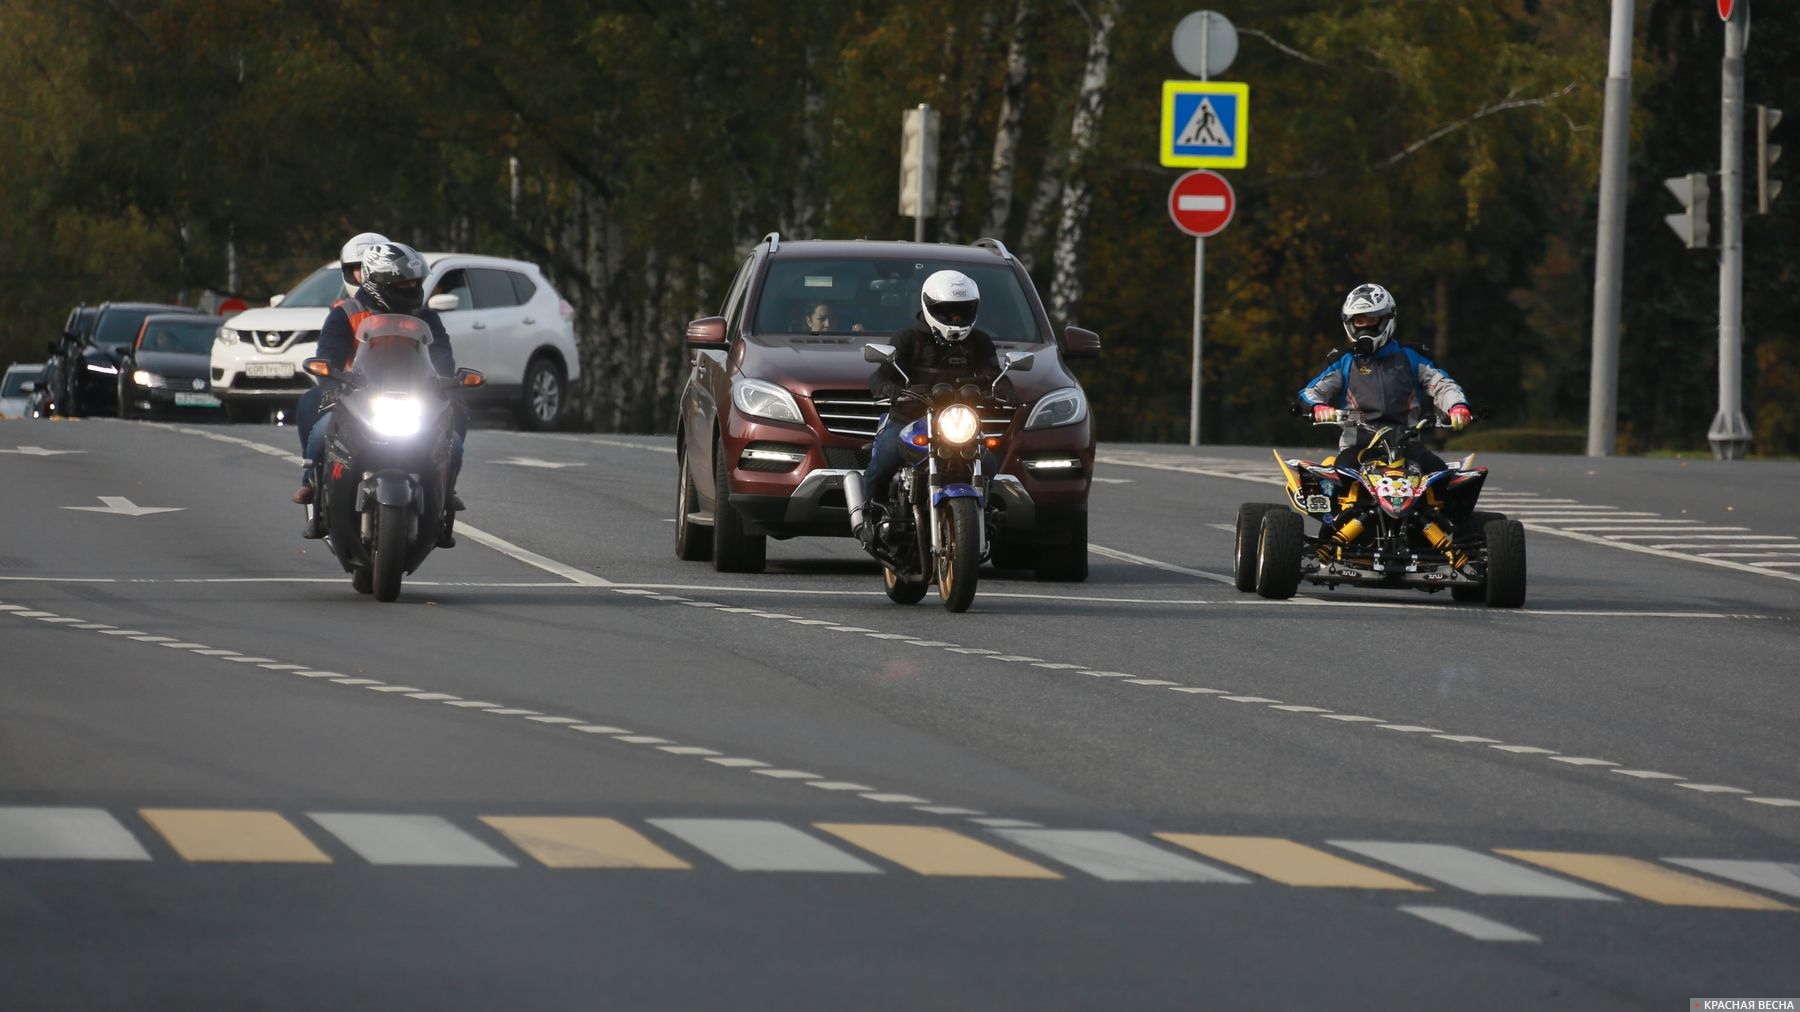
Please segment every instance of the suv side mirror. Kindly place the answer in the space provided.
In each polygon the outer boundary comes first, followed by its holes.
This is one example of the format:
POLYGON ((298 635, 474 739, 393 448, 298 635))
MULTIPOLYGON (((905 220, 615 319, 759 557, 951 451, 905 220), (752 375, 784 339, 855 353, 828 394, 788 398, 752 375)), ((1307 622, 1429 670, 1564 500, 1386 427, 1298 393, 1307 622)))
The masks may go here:
POLYGON ((688 326, 686 334, 686 344, 690 349, 703 350, 723 350, 728 344, 726 333, 726 319, 720 316, 712 316, 693 320, 688 326))
POLYGON ((427 307, 438 312, 448 312, 458 310, 461 301, 457 295, 450 293, 440 293, 430 297, 427 302, 427 307))
POLYGON ((281 294, 276 294, 270 297, 268 304, 270 308, 278 307, 284 301, 286 297, 285 293, 281 294))
POLYGON ((1096 359, 1100 357, 1101 339, 1097 333, 1075 326, 1066 326, 1064 332, 1064 357, 1070 359, 1096 359))
POLYGON ((880 343, 870 343, 863 346, 863 356, 866 361, 874 363, 890 363, 896 355, 896 349, 892 345, 880 343))
POLYGON ((27 381, 22 383, 19 389, 21 394, 29 394, 33 392, 37 389, 37 384, 33 381, 27 381))

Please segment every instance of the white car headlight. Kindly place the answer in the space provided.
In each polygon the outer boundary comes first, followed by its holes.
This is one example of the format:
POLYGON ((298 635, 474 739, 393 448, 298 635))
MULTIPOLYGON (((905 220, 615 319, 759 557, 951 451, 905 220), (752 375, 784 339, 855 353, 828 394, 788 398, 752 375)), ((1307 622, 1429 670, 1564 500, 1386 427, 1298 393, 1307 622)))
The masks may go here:
POLYGON ((233 345, 238 343, 240 339, 239 333, 231 327, 222 325, 218 329, 216 335, 216 342, 223 345, 233 345))
POLYGON ((1085 420, 1089 414, 1084 394, 1079 388, 1069 387, 1052 391, 1039 400, 1029 415, 1024 428, 1028 430, 1075 424, 1085 420))
POLYGON ((732 400, 738 410, 748 415, 802 424, 803 420, 799 407, 790 392, 777 384, 762 380, 738 378, 732 384, 732 400))
POLYGON ((419 398, 412 396, 383 394, 375 396, 370 402, 370 426, 377 434, 388 436, 409 436, 417 433, 421 428, 423 416, 423 405, 419 398))
POLYGON ((966 445, 980 434, 980 418, 974 410, 966 405, 952 404, 939 411, 934 421, 934 429, 937 436, 952 445, 966 445))
POLYGON ((159 388, 165 386, 165 379, 161 375, 142 369, 133 371, 131 378, 136 385, 149 388, 159 388))

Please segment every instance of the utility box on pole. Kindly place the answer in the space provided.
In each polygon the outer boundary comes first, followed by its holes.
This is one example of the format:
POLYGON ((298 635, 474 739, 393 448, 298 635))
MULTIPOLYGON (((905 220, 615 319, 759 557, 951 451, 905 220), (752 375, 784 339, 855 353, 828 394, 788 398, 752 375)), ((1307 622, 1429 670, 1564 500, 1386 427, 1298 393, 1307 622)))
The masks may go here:
POLYGON ((1711 234, 1709 219, 1710 179, 1706 173, 1690 173, 1684 176, 1665 179, 1665 186, 1685 207, 1684 213, 1665 215, 1665 220, 1689 249, 1705 248, 1710 244, 1711 234))
POLYGON ((939 114, 927 105, 923 104, 904 113, 899 196, 899 214, 915 218, 915 241, 924 241, 924 220, 934 215, 938 164, 939 114))

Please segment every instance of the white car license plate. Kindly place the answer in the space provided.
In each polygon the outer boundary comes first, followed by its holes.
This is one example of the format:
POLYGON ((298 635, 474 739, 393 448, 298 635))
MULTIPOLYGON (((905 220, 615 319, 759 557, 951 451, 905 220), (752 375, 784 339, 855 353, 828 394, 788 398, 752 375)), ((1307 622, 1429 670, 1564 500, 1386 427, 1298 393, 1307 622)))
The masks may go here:
POLYGON ((259 378, 284 378, 293 375, 295 371, 292 363, 282 362, 273 363, 250 363, 245 366, 245 374, 250 377, 259 378))
POLYGON ((204 407, 215 408, 221 405, 220 399, 210 394, 205 393, 175 392, 174 397, 174 403, 178 406, 204 407))

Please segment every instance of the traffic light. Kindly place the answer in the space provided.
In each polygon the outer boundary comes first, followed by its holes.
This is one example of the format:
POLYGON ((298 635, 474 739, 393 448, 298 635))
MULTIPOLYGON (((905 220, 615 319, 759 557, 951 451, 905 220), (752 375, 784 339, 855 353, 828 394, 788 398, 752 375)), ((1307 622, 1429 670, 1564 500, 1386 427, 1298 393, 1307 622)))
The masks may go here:
POLYGON ((1759 105, 1754 107, 1755 119, 1757 213, 1766 215, 1781 189, 1781 180, 1770 178, 1771 167, 1779 160, 1782 150, 1781 146, 1769 143, 1769 135, 1782 119, 1782 111, 1759 105))
POLYGON ((932 217, 935 207, 936 185, 938 163, 938 136, 939 114, 927 105, 907 110, 904 117, 899 200, 899 215, 922 219, 932 217))
POLYGON ((1707 248, 1710 238, 1709 212, 1710 180, 1706 173, 1691 173, 1684 176, 1665 179, 1665 186, 1684 204, 1685 212, 1678 214, 1666 215, 1665 220, 1689 249, 1707 248))

